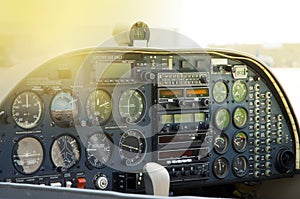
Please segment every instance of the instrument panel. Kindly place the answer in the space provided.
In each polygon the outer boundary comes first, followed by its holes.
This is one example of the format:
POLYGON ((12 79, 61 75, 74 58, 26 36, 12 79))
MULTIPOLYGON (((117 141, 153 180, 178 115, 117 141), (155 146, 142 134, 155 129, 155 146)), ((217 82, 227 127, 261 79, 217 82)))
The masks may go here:
POLYGON ((188 50, 166 51, 151 49, 110 49, 82 50, 59 56, 40 66, 21 81, 0 104, 0 180, 4 182, 17 182, 62 187, 72 187, 142 193, 145 192, 142 169, 147 162, 157 162, 169 171, 172 192, 193 187, 206 187, 249 182, 258 182, 278 178, 291 177, 300 170, 299 159, 299 128, 292 108, 280 85, 268 69, 257 60, 240 53, 220 50, 188 50))

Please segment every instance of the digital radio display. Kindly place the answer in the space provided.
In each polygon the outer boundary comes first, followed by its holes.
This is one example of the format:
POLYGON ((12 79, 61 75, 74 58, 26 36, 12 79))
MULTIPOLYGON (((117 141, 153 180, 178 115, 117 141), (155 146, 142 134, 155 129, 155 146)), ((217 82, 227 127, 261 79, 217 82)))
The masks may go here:
POLYGON ((203 141, 204 137, 205 139, 205 134, 177 134, 175 135, 163 135, 158 137, 159 144, 165 144, 174 143, 186 142, 203 141))
POLYGON ((192 89, 186 89, 186 96, 189 97, 207 97, 209 96, 209 92, 208 88, 196 88, 192 89))
POLYGON ((187 123, 192 122, 194 121, 193 116, 193 114, 175 114, 174 117, 174 122, 177 123, 187 123))
POLYGON ((166 89, 163 89, 159 90, 159 97, 162 98, 166 98, 170 99, 175 98, 179 98, 183 97, 183 90, 181 89, 171 89, 173 90, 166 89))
POLYGON ((161 115, 161 123, 164 124, 169 123, 173 123, 173 115, 161 115))
POLYGON ((98 77, 100 77, 100 79, 130 79, 132 76, 132 63, 124 62, 115 62, 111 63, 98 63, 96 69, 98 77))
POLYGON ((159 156, 158 154, 160 160, 167 159, 171 159, 186 158, 190 158, 198 156, 204 157, 207 156, 208 153, 208 149, 206 148, 200 148, 196 149, 183 149, 177 150, 161 151, 159 152, 159 156))

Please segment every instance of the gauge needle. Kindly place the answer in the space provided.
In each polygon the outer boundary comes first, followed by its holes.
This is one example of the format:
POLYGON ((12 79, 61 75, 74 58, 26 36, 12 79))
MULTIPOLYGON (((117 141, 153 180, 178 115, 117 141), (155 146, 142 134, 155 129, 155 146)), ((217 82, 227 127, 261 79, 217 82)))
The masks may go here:
POLYGON ((137 151, 140 149, 137 148, 129 145, 123 144, 121 145, 127 148, 132 149, 133 149, 137 151))
MULTIPOLYGON (((109 102, 106 102, 98 106, 100 107, 101 107, 105 106, 109 104, 109 102)), ((97 104, 98 105, 98 101, 97 104)))
POLYGON ((28 95, 26 93, 26 108, 28 108, 28 95))
POLYGON ((68 103, 71 104, 75 102, 77 102, 77 99, 73 99, 75 100, 72 100, 68 103))

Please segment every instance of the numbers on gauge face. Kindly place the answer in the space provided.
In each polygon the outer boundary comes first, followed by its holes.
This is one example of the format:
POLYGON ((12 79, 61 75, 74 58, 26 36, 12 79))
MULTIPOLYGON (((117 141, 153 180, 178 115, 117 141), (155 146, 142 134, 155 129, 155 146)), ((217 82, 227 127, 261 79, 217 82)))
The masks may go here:
POLYGON ((87 100, 86 107, 87 114, 89 119, 92 120, 98 120, 99 124, 103 124, 103 123, 107 122, 111 115, 112 109, 112 104, 110 95, 105 91, 100 89, 92 92, 89 96, 87 100))
POLYGON ((215 137, 214 144, 214 148, 217 153, 222 154, 226 152, 228 148, 228 141, 229 143, 228 139, 227 135, 226 135, 223 133, 220 134, 215 137))
POLYGON ((228 175, 229 171, 229 163, 227 159, 223 157, 219 157, 221 158, 218 158, 214 161, 213 166, 213 171, 216 177, 221 179, 224 178, 228 175))
POLYGON ((233 114, 233 122, 237 128, 243 128, 246 124, 248 120, 248 113, 246 109, 242 107, 237 107, 239 108, 236 108, 233 114))
POLYGON ((213 86, 213 96, 214 100, 218 103, 222 103, 223 102, 227 99, 228 95, 228 88, 226 84, 224 83, 226 82, 221 81, 217 81, 213 86))
POLYGON ((246 175, 247 173, 248 168, 248 164, 247 159, 243 156, 236 156, 233 161, 232 165, 234 174, 238 177, 242 177, 246 175))
POLYGON ((12 117, 15 123, 20 127, 24 129, 30 129, 36 127, 40 122, 42 118, 43 108, 43 103, 39 96, 34 92, 30 91, 26 91, 21 93, 14 99, 14 100, 12 104, 12 117))
POLYGON ((31 174, 39 170, 41 166, 44 159, 44 152, 42 144, 36 138, 32 137, 26 137, 21 139, 15 144, 13 148, 12 159, 15 167, 20 173, 25 174, 31 174))
POLYGON ((123 120, 127 122, 128 123, 135 123, 141 120, 142 116, 144 115, 145 107, 145 96, 138 90, 128 89, 130 90, 127 90, 123 93, 122 94, 119 101, 119 112, 123 120))
POLYGON ((145 155, 146 149, 146 141, 145 137, 141 131, 137 130, 129 130, 124 133, 121 138, 119 144, 119 152, 123 163, 128 166, 134 166, 140 163, 143 159, 145 155))
POLYGON ((233 145, 234 149, 238 152, 244 152, 247 146, 247 142, 248 142, 247 136, 244 132, 240 131, 236 133, 235 134, 233 138, 233 145))
POLYGON ((69 135, 63 135, 54 140, 54 141, 51 147, 51 158, 53 163, 55 167, 60 168, 68 169, 75 165, 79 161, 80 157, 80 151, 79 144, 75 138, 69 135))
POLYGON ((217 128, 222 131, 223 130, 227 128, 228 128, 229 125, 231 121, 230 117, 230 113, 228 109, 226 108, 220 108, 216 111, 214 121, 217 128))
POLYGON ((77 117, 78 113, 78 107, 79 109, 78 100, 73 96, 72 92, 68 91, 61 91, 56 94, 52 100, 50 109, 51 111, 51 116, 53 120, 58 126, 65 127, 69 127, 72 125, 73 119, 77 117))
POLYGON ((104 166, 110 160, 112 153, 113 149, 113 145, 114 146, 111 139, 109 139, 107 135, 103 133, 96 133, 89 137, 88 142, 87 140, 86 154, 88 162, 94 167, 96 168, 100 168, 104 166))
POLYGON ((234 82, 232 89, 232 95, 234 100, 239 103, 243 102, 245 100, 247 96, 248 91, 247 86, 247 85, 244 81, 240 80, 238 80, 234 82))

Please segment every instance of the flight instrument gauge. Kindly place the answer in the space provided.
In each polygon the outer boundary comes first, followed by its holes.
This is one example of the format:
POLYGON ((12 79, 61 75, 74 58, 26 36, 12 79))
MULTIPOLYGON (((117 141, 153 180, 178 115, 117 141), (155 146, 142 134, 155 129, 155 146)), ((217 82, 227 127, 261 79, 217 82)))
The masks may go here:
POLYGON ((137 130, 127 130, 122 136, 119 143, 119 152, 123 163, 128 166, 133 166, 139 164, 143 159, 145 155, 146 149, 146 141, 145 137, 141 131, 137 130))
POLYGON ((80 150, 78 141, 76 139, 69 135, 63 135, 59 137, 53 142, 51 149, 51 158, 53 163, 55 167, 60 168, 68 169, 75 165, 79 160, 80 158, 80 150))
POLYGON ((229 126, 231 120, 230 117, 230 113, 228 109, 226 108, 219 108, 215 114, 215 118, 214 119, 216 127, 220 130, 224 130, 225 129, 229 126))
POLYGON ((233 115, 233 122, 237 128, 242 128, 246 125, 248 118, 248 113, 246 109, 242 107, 239 107, 235 109, 233 115))
POLYGON ((245 151, 245 150, 247 146, 247 135, 242 131, 240 131, 236 133, 235 134, 233 138, 233 145, 234 149, 238 152, 242 152, 245 151))
POLYGON ((247 90, 247 86, 245 82, 241 80, 238 80, 234 82, 232 89, 232 95, 235 101, 239 103, 244 101, 246 99, 248 91, 247 90))
POLYGON ((14 99, 14 100, 12 104, 12 117, 16 124, 20 127, 24 129, 30 129, 35 127, 40 123, 44 109, 44 107, 43 103, 41 99, 35 92, 30 91, 26 91, 21 93, 14 99))
POLYGON ((226 152, 228 148, 228 138, 225 134, 221 133, 223 134, 220 134, 215 137, 214 144, 214 148, 217 153, 222 154, 226 152))
POLYGON ((86 105, 86 109, 88 117, 90 120, 94 120, 96 119, 99 123, 100 124, 107 122, 111 115, 112 109, 112 104, 110 95, 105 91, 100 89, 92 92, 88 97, 86 105))
POLYGON ((213 167, 213 171, 216 177, 220 178, 224 178, 228 175, 229 171, 229 163, 227 159, 223 157, 219 158, 214 161, 213 167))
POLYGON ((41 166, 44 159, 44 151, 41 143, 36 138, 32 137, 26 137, 21 139, 15 144, 13 148, 12 159, 15 167, 20 173, 25 174, 31 174, 37 171, 38 171, 41 166))
POLYGON ((234 174, 239 177, 242 177, 246 175, 248 167, 248 163, 246 158, 243 156, 238 156, 234 158, 232 165, 234 174))
POLYGON ((226 84, 222 81, 218 81, 214 84, 213 89, 213 96, 214 100, 218 103, 222 103, 223 102, 227 99, 228 93, 228 89, 226 84))
POLYGON ((128 123, 135 123, 139 121, 142 117, 144 113, 145 109, 145 98, 143 94, 138 90, 128 89, 130 90, 127 90, 123 93, 122 94, 119 101, 119 112, 124 121, 126 121, 128 123))
POLYGON ((96 133, 89 137, 86 148, 86 154, 88 162, 94 167, 97 168, 103 167, 110 159, 112 154, 114 144, 113 146, 112 140, 108 138, 106 134, 102 133, 96 133))
POLYGON ((78 113, 78 109, 79 105, 78 106, 78 101, 73 95, 71 91, 61 91, 56 94, 52 100, 50 110, 51 108, 51 116, 54 122, 59 126, 64 127, 68 127, 72 126, 73 121, 76 116, 77 118, 78 113))

